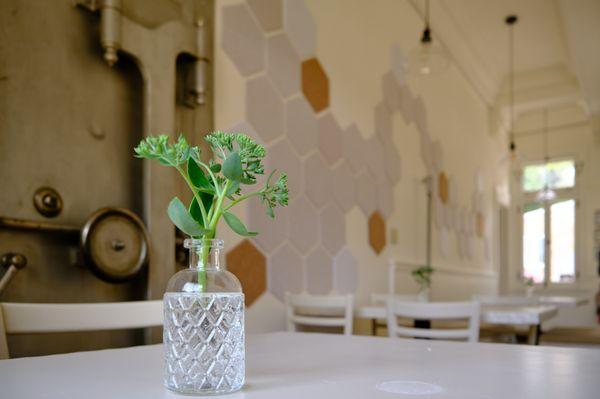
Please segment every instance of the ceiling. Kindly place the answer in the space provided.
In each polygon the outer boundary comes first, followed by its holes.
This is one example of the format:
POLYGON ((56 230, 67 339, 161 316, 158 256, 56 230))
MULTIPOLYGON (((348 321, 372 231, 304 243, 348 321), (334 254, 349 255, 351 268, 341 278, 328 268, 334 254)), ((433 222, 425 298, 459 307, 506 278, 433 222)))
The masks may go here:
MULTIPOLYGON (((503 19, 510 14, 515 14, 520 18, 515 28, 515 62, 517 95, 520 87, 525 87, 527 91, 524 97, 531 99, 535 97, 533 89, 538 88, 538 97, 533 103, 541 107, 546 106, 541 96, 551 97, 549 104, 562 104, 555 97, 562 95, 564 102, 584 101, 589 116, 600 118, 600 20, 600 0, 431 0, 431 22, 434 38, 444 44, 452 55, 455 63, 485 103, 494 108, 502 108, 506 105, 502 96, 506 89, 506 80, 508 71, 509 31, 503 19), (572 82, 572 87, 567 89, 565 82, 572 82), (549 89, 553 84, 556 90, 549 89)), ((417 12, 423 14, 424 0, 410 0, 417 12)))

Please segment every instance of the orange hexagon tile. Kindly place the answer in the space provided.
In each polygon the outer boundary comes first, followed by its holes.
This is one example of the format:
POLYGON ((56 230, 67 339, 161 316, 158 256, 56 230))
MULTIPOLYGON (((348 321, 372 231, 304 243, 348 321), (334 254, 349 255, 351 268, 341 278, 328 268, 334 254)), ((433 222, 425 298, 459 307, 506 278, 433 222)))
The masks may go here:
POLYGON ((227 253, 226 260, 227 270, 233 273, 240 280, 245 297, 246 306, 251 306, 254 301, 266 290, 266 260, 264 255, 248 240, 244 240, 227 253))
POLYGON ((329 106, 329 85, 328 78, 320 64, 316 58, 311 58, 302 62, 302 91, 315 112, 319 112, 325 109, 329 106))
POLYGON ((386 246, 386 228, 385 221, 380 213, 377 211, 372 213, 368 220, 369 230, 369 243, 375 252, 376 254, 380 254, 386 246))
POLYGON ((449 184, 448 179, 445 173, 444 172, 440 172, 438 178, 438 192, 440 201, 445 204, 448 203, 450 193, 449 192, 449 184))

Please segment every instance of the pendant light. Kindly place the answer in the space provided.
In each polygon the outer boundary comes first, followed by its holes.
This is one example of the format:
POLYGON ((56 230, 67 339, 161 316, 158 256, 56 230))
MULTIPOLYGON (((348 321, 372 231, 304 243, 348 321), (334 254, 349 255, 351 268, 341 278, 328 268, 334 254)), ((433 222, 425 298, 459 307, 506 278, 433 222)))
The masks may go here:
POLYGON ((418 75, 429 75, 438 73, 443 71, 449 66, 449 57, 445 49, 437 43, 434 43, 430 26, 430 13, 429 0, 425 0, 425 27, 423 31, 419 45, 412 49, 409 55, 409 72, 418 75))
POLYGON ((518 22, 518 17, 515 15, 508 15, 504 20, 509 29, 509 54, 508 77, 509 117, 509 126, 508 130, 509 142, 508 153, 499 160, 501 167, 509 163, 512 164, 517 176, 520 176, 520 164, 522 160, 520 155, 517 150, 514 133, 514 76, 515 72, 514 61, 514 25, 518 22))
POLYGON ((553 201, 556 197, 556 193, 551 187, 554 183, 554 176, 553 172, 549 170, 549 163, 550 161, 548 147, 548 122, 547 109, 544 109, 543 115, 544 117, 543 142, 544 160, 544 185, 543 189, 539 191, 536 195, 536 200, 542 202, 553 201))

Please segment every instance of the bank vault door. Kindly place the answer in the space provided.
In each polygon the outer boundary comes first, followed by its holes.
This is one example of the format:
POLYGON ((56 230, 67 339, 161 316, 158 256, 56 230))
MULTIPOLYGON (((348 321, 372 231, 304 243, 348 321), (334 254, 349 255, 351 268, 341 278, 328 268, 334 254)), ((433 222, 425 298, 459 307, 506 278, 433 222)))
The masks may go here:
MULTIPOLYGON (((175 232, 166 215, 167 203, 179 190, 170 171, 133 158, 132 149, 144 135, 182 131, 189 134, 188 140, 197 143, 201 132, 208 132, 212 125, 212 73, 209 56, 212 52, 212 1, 83 0, 77 3, 70 0, 5 0, 0 10, 0 274, 0 302, 98 302, 136 300, 161 297, 167 279, 175 270, 175 232)), ((145 341, 142 331, 55 334, 52 338, 29 335, 8 337, 11 357, 131 345, 145 341)))

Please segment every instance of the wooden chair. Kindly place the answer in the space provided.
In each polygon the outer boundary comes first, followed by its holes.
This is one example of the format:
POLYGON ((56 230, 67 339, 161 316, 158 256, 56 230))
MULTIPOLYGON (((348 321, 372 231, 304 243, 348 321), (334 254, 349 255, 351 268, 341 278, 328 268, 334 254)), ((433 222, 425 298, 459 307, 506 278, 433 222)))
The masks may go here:
POLYGON ((478 302, 433 302, 429 303, 417 302, 407 302, 396 300, 388 302, 387 313, 388 333, 390 337, 398 337, 402 336, 418 338, 445 339, 465 339, 471 342, 477 342, 479 335, 479 327, 480 311, 478 302), (398 324, 398 317, 416 320, 427 320, 432 321, 439 320, 443 321, 465 319, 469 320, 467 328, 444 329, 428 328, 416 328, 398 324))
POLYGON ((161 300, 155 301, 139 301, 108 303, 47 304, 43 303, 0 303, 0 360, 10 357, 6 338, 7 334, 43 333, 89 331, 141 328, 159 326, 163 324, 163 304, 161 300))
POLYGON ((297 325, 321 327, 343 327, 343 335, 351 335, 353 330, 353 307, 354 299, 353 295, 320 295, 296 294, 286 293, 285 299, 288 331, 297 331, 297 325))

